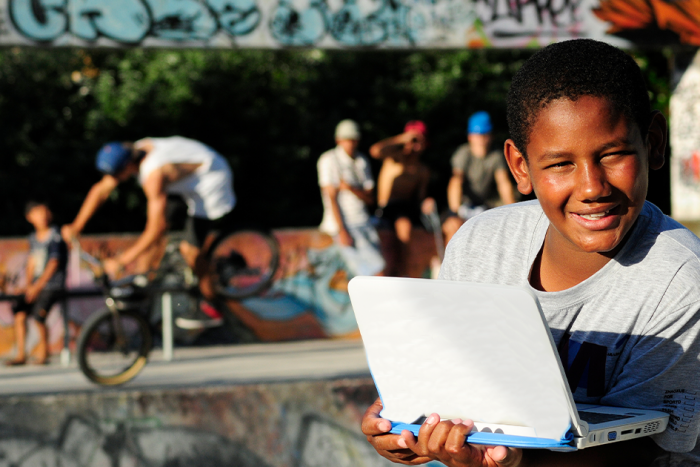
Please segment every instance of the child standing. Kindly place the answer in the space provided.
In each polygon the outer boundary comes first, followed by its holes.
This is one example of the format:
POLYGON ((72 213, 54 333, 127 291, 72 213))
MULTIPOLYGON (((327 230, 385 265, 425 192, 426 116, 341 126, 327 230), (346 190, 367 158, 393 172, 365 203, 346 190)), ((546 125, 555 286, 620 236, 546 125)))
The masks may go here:
POLYGON ((48 356, 48 341, 45 320, 50 309, 61 297, 64 290, 67 259, 67 249, 57 228, 51 225, 52 213, 47 204, 30 200, 25 207, 25 215, 28 222, 32 224, 35 231, 29 236, 30 248, 26 269, 26 276, 27 284, 23 297, 19 299, 13 309, 15 316, 14 326, 17 351, 15 358, 6 362, 7 365, 21 365, 26 363, 26 352, 25 348, 27 315, 31 313, 37 324, 40 342, 36 364, 43 364, 47 362, 48 356))

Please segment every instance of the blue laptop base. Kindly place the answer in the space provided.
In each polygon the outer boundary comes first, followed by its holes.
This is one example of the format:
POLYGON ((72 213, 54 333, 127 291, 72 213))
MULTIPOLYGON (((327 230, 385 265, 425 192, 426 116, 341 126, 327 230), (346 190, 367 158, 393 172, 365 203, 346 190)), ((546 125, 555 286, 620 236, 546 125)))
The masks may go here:
MULTIPOLYGON (((578 449, 573 444, 574 437, 572 433, 568 432, 564 438, 558 441, 552 439, 520 436, 496 433, 478 432, 473 432, 468 435, 466 441, 472 444, 532 449, 544 449, 560 451, 574 451, 578 449)), ((390 433, 399 434, 404 430, 411 431, 417 438, 421 425, 392 422, 392 428, 390 433)))

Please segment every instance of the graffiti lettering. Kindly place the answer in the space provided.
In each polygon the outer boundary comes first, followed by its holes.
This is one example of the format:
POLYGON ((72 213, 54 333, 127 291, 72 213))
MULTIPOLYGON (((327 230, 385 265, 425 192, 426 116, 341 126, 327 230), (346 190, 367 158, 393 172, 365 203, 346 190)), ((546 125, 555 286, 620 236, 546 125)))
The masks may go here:
POLYGON ((495 38, 503 37, 544 36, 557 34, 561 35, 563 30, 574 34, 576 28, 582 23, 577 11, 583 0, 520 0, 516 1, 502 0, 475 0, 478 14, 484 25, 492 27, 491 35, 495 38))
POLYGON ((136 43, 143 39, 149 30, 149 12, 145 5, 138 0, 123 0, 119 2, 105 2, 101 0, 75 0, 69 11, 71 30, 77 36, 86 40, 95 40, 101 35, 124 43, 136 43))
POLYGON ((150 0, 152 20, 152 34, 159 37, 174 40, 199 39, 206 39, 215 33, 218 27, 216 19, 210 10, 202 3, 191 0, 173 2, 175 1, 161 0, 156 1, 150 0))
POLYGON ((328 20, 328 9, 325 2, 313 0, 305 5, 298 5, 299 2, 295 2, 288 0, 280 0, 278 7, 274 10, 270 25, 271 33, 276 40, 285 45, 296 46, 312 45, 319 41, 326 33, 328 20))
POLYGON ((49 41, 54 39, 66 31, 68 23, 68 19, 65 9, 65 4, 66 0, 29 0, 25 1, 11 1, 9 4, 9 10, 10 16, 16 28, 20 31, 28 34, 32 38, 38 41, 49 41))
POLYGON ((221 29, 234 36, 247 34, 257 27, 260 21, 260 13, 254 0, 122 0, 118 2, 103 0, 9 0, 10 19, 17 30, 26 37, 35 41, 48 42, 55 40, 67 33, 86 41, 94 41, 103 36, 123 44, 137 44, 147 37, 176 41, 210 39, 221 29))
POLYGON ((278 44, 288 46, 315 46, 324 41, 345 46, 408 46, 423 42, 447 41, 449 37, 464 37, 457 31, 462 31, 472 23, 475 17, 471 3, 460 0, 267 0, 275 5, 265 10, 269 15, 265 23, 258 2, 266 0, 123 0, 119 2, 108 0, 8 0, 10 19, 18 33, 31 40, 46 43, 70 40, 74 38, 91 43, 103 37, 122 44, 140 44, 146 37, 166 41, 208 41, 220 32, 236 37, 249 35, 263 24, 267 24, 270 35, 278 44))

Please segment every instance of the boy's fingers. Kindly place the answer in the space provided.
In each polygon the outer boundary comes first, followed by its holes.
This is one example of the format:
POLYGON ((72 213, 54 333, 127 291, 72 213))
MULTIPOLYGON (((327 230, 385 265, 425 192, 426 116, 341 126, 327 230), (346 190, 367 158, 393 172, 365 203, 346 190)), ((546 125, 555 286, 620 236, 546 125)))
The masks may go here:
POLYGON ((522 459, 522 449, 509 448, 502 446, 493 446, 487 448, 487 455, 500 466, 506 467, 519 465, 522 459))
POLYGON ((430 454, 430 449, 429 444, 434 437, 442 438, 443 433, 446 437, 446 432, 449 432, 449 428, 452 426, 452 422, 446 422, 440 423, 440 417, 433 412, 425 421, 420 428, 418 438, 414 445, 409 445, 410 448, 419 455, 426 456, 430 454))
POLYGON ((402 443, 402 438, 400 435, 388 434, 390 435, 369 436, 367 437, 369 442, 376 450, 381 451, 399 451, 406 450, 405 442, 402 443))
MULTIPOLYGON (((411 450, 406 448, 407 444, 404 437, 397 435, 388 434, 390 435, 370 436, 367 437, 370 443, 380 455, 394 462, 413 465, 422 464, 432 460, 425 457, 421 457, 411 450)), ((412 440, 413 436, 410 432, 405 431, 412 440)))
POLYGON ((383 408, 383 406, 379 397, 366 411, 363 417, 362 422, 361 429, 364 434, 370 436, 385 434, 391 430, 391 424, 388 420, 380 418, 380 413, 383 408))
POLYGON ((473 447, 466 442, 466 438, 473 428, 473 422, 469 420, 462 422, 460 419, 459 423, 455 423, 447 435, 442 446, 441 459, 445 462, 452 460, 456 460, 464 462, 473 458, 475 452, 473 447))

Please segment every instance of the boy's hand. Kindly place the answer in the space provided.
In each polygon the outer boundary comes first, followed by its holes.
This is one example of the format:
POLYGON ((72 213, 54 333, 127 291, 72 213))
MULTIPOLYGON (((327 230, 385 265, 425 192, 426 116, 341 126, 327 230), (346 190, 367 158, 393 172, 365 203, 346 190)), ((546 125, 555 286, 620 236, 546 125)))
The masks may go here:
POLYGON ((435 198, 427 197, 429 198, 424 199, 421 204, 421 212, 426 215, 430 215, 431 214, 435 211, 436 213, 436 203, 434 199, 435 198))
POLYGON ((440 417, 436 414, 431 414, 420 429, 417 441, 412 433, 407 430, 402 431, 401 436, 407 447, 419 457, 437 460, 451 467, 494 467, 498 466, 513 467, 520 465, 522 458, 522 450, 500 446, 491 446, 471 445, 464 440, 474 427, 473 421, 458 419, 440 422, 440 417))
POLYGON ((25 299, 27 303, 33 303, 41 291, 41 289, 39 286, 38 288, 36 284, 32 284, 28 286, 27 287, 25 293, 25 299))
POLYGON ((352 189, 352 188, 345 180, 341 180, 338 187, 339 190, 346 190, 351 191, 352 189))
POLYGON ((362 431, 367 437, 368 441, 380 455, 396 463, 411 465, 423 464, 432 460, 428 457, 420 457, 414 452, 407 448, 407 444, 401 436, 393 434, 387 434, 391 429, 391 423, 387 420, 381 418, 379 414, 383 407, 379 397, 367 410, 364 415, 362 421, 362 431))
POLYGON ((354 241, 352 237, 348 232, 347 230, 343 229, 339 231, 338 238, 341 245, 350 247, 354 246, 354 241))
POLYGON ((401 140, 404 145, 404 155, 408 155, 412 153, 416 153, 421 151, 425 149, 427 145, 425 136, 421 133, 413 131, 409 131, 401 135, 401 140))
POLYGON ((103 261, 103 267, 106 274, 111 277, 114 277, 124 269, 123 265, 115 258, 108 258, 103 261))
POLYGON ((67 245, 71 245, 73 241, 77 239, 77 233, 71 224, 66 224, 61 227, 61 234, 64 241, 67 245))

